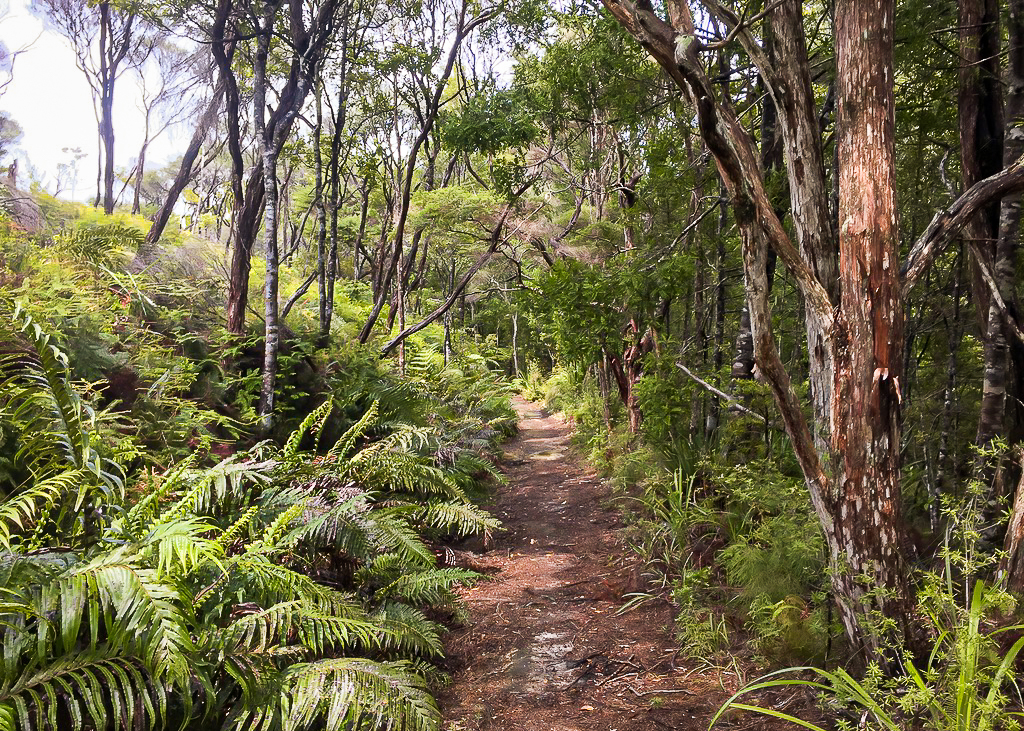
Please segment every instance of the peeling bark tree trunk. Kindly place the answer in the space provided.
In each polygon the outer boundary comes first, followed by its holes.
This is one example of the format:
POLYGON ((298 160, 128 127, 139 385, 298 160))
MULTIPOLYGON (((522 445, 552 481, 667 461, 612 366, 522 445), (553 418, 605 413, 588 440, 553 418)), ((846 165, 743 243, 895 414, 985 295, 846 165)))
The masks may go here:
POLYGON ((851 645, 867 652, 861 659, 880 658, 880 648, 893 636, 877 618, 909 634, 914 624, 901 554, 899 447, 903 334, 903 298, 942 248, 954 238, 975 212, 1003 194, 1024 187, 1024 163, 977 183, 934 219, 916 241, 900 276, 893 171, 893 0, 837 0, 836 12, 839 117, 840 251, 837 255, 817 117, 815 112, 799 1, 785 0, 768 11, 778 43, 778 65, 771 62, 737 13, 708 0, 704 4, 742 45, 769 85, 778 109, 785 148, 796 245, 773 210, 753 142, 730 103, 719 99, 701 63, 700 44, 686 0, 666 0, 668 22, 657 15, 651 3, 604 0, 605 7, 648 51, 690 99, 701 134, 726 185, 743 246, 745 280, 757 366, 772 391, 830 553, 834 592, 851 645), (810 421, 776 348, 765 274, 769 247, 775 251, 804 300, 812 416, 810 421))
POLYGON ((858 627, 872 610, 903 624, 898 631, 909 631, 909 590, 902 558, 900 447, 903 308, 898 271, 899 244, 895 190, 893 60, 894 0, 840 0, 836 7, 836 36, 838 71, 839 157, 839 230, 841 302, 835 377, 836 412, 831 440, 841 487, 835 509, 836 533, 849 569, 835 578, 842 595, 841 617, 849 635, 860 633, 870 654, 877 656, 892 635, 876 626, 858 627))

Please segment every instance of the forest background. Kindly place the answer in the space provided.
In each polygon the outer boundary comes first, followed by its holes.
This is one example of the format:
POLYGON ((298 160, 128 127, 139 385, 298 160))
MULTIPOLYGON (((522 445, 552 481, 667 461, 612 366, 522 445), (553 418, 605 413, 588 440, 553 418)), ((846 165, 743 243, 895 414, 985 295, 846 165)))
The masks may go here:
MULTIPOLYGON (((678 609, 682 646, 707 659, 738 653, 767 668, 783 660, 853 668, 820 676, 846 706, 864 706, 880 725, 970 728, 1012 723, 1018 639, 1012 597, 1024 587, 1024 490, 1020 490, 1024 335, 1018 319, 1020 192, 1024 187, 1024 4, 989 0, 748 4, 473 2, 469 0, 161 3, 38 1, 32 11, 69 42, 94 105, 98 157, 95 172, 70 159, 54 175, 57 197, 9 170, 0 251, 5 296, 0 531, 6 597, 0 723, 21 727, 190 723, 276 727, 372 725, 389 716, 424 729, 439 722, 425 683, 435 677, 439 624, 458 613, 454 589, 473 574, 438 566, 429 544, 498 528, 475 503, 493 470, 481 455, 513 428, 510 384, 572 415, 580 448, 615 481, 636 550, 678 609), (143 136, 133 166, 115 165, 120 125, 114 101, 129 85, 142 96, 143 136), (189 132, 183 157, 157 170, 146 164, 150 145, 173 124, 189 132), (93 187, 92 207, 60 200, 67 187, 93 187)), ((0 112, 0 156, 8 155, 21 134, 16 118, 0 112)), ((8 42, 0 63, 8 82, 23 60, 8 42)))

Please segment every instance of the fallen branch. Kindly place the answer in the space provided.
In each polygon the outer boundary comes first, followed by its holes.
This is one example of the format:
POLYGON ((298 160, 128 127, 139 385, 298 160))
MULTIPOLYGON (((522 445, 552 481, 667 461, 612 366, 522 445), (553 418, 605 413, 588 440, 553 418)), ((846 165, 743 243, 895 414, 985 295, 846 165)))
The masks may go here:
POLYGON ((676 366, 699 385, 711 393, 718 398, 727 402, 730 408, 741 412, 755 418, 766 425, 768 422, 766 418, 754 411, 744 406, 737 400, 733 397, 710 384, 699 377, 682 364, 677 361, 676 366))

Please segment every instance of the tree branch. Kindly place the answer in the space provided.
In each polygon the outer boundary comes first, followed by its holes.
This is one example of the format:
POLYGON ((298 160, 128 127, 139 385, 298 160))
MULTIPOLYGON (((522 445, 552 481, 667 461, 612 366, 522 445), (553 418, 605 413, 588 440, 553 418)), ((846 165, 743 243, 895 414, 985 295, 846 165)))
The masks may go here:
POLYGON ((907 297, 913 287, 931 265, 935 259, 982 207, 1009 194, 1024 191, 1024 155, 1015 162, 998 173, 975 183, 947 208, 937 213, 928 226, 914 244, 901 270, 902 280, 902 296, 907 297))
POLYGON ((765 424, 769 423, 765 417, 742 405, 733 397, 710 384, 700 378, 681 363, 677 362, 675 365, 700 386, 714 395, 718 398, 728 403, 731 410, 739 411, 752 417, 765 424))

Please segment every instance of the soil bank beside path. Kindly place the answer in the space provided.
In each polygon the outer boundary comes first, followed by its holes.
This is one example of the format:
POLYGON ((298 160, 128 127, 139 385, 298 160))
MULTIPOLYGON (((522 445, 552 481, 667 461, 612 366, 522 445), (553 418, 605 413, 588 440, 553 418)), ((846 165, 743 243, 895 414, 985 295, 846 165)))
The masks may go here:
MULTIPOLYGON (((492 574, 494 579, 463 591, 470 619, 446 638, 447 666, 454 682, 439 693, 445 731, 507 730, 526 731, 635 731, 657 729, 706 729, 714 712, 734 688, 736 678, 679 658, 673 638, 673 611, 667 602, 655 599, 620 615, 624 595, 645 589, 637 567, 626 565, 618 515, 605 507, 610 489, 569 453, 569 426, 534 405, 517 398, 514 404, 521 418, 519 435, 506 444, 506 457, 501 466, 509 482, 498 488, 491 510, 505 525, 486 552, 448 551, 448 563, 492 574)), ((723 729, 762 727, 759 717, 747 716, 720 724, 723 729)))

